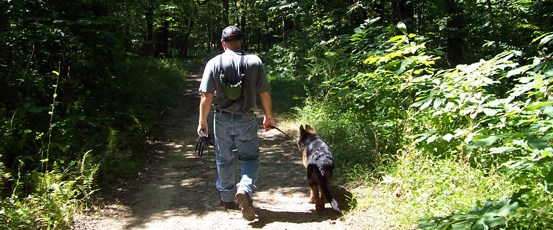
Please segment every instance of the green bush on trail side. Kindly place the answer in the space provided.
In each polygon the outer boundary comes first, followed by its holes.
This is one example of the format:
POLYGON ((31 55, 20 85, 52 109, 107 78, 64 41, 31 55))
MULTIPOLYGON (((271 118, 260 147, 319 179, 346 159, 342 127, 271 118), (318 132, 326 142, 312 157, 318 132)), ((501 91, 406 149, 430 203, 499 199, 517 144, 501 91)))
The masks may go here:
MULTIPOLYGON (((329 71, 325 61, 312 58, 301 64, 288 61, 292 65, 300 65, 307 101, 297 109, 297 123, 311 123, 331 145, 337 162, 338 176, 354 182, 363 182, 367 187, 363 197, 356 197, 360 210, 367 209, 384 216, 392 228, 409 228, 442 229, 461 228, 484 229, 492 228, 541 229, 553 224, 553 208, 549 205, 553 170, 552 142, 553 106, 550 97, 553 62, 550 58, 553 45, 553 33, 547 33, 535 39, 526 50, 503 52, 490 59, 451 68, 440 67, 440 50, 427 48, 433 41, 407 32, 400 23, 397 31, 370 25, 370 20, 351 36, 313 44, 306 38, 296 37, 312 47, 307 53, 324 52, 323 59, 332 54, 350 61, 329 71)), ((288 66, 283 69, 300 69, 300 67, 288 66)), ((290 55, 280 57, 284 63, 290 55)))
MULTIPOLYGON (((109 77, 103 78, 101 86, 92 90, 71 94, 53 90, 65 87, 61 81, 52 89, 50 105, 40 105, 8 111, 2 108, 0 117, 1 127, 0 158, 5 162, 13 162, 13 165, 0 165, 0 172, 3 198, 0 202, 0 228, 13 229, 32 229, 41 228, 62 229, 71 226, 74 214, 85 207, 96 198, 92 194, 99 189, 99 184, 111 183, 122 177, 132 178, 136 176, 139 168, 148 158, 148 138, 151 134, 153 126, 181 90, 190 65, 181 61, 148 59, 129 59, 116 64, 109 77), (22 145, 24 139, 33 145, 22 145), (36 125, 36 121, 43 121, 48 123, 36 125), (20 139, 20 144, 10 141, 20 139), (40 118, 33 121, 28 119, 40 118)), ((53 75, 66 78, 57 72, 53 75)))

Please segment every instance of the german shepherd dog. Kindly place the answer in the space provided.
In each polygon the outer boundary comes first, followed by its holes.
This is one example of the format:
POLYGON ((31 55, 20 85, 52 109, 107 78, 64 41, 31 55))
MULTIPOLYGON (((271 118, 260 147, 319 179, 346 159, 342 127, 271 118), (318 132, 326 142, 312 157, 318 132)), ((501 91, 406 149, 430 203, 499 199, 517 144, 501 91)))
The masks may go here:
POLYGON ((298 147, 302 152, 302 160, 306 170, 306 175, 311 191, 309 201, 311 203, 316 203, 316 211, 323 211, 326 203, 330 203, 331 207, 336 211, 340 212, 337 201, 332 196, 329 190, 329 186, 333 175, 334 163, 332 154, 327 144, 316 134, 311 126, 305 124, 305 127, 300 125, 300 135, 297 141, 298 147))

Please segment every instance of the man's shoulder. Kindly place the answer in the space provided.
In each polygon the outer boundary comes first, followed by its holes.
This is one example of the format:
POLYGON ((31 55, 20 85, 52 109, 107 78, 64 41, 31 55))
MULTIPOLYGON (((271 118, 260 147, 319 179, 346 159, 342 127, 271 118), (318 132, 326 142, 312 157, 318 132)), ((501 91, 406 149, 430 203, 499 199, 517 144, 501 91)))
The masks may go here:
POLYGON ((248 63, 252 63, 254 64, 261 65, 262 63, 262 61, 260 57, 255 54, 246 53, 245 55, 245 59, 246 59, 248 63))
POLYGON ((219 54, 215 56, 208 60, 205 66, 207 68, 214 68, 215 66, 219 61, 218 61, 220 57, 221 54, 219 54))

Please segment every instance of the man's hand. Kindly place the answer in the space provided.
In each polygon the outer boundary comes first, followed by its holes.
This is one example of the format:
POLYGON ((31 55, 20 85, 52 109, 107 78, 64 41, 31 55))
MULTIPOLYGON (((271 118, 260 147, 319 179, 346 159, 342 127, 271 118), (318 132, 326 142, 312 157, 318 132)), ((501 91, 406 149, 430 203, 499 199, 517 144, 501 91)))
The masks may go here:
POLYGON ((209 133, 208 130, 208 126, 207 122, 202 122, 204 123, 200 123, 198 126, 197 130, 197 134, 200 135, 200 131, 202 131, 202 129, 205 133, 209 133))
POLYGON ((269 117, 269 118, 266 116, 264 116, 264 120, 263 123, 265 131, 271 130, 271 129, 275 127, 276 124, 273 117, 269 117))

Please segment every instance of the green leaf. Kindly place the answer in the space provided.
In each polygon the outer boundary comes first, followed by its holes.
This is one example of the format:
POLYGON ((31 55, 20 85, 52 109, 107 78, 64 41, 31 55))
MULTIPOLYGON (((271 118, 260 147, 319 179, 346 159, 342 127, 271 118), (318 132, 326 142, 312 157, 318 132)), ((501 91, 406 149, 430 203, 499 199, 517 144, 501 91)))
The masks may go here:
POLYGON ((363 63, 366 64, 372 64, 376 62, 380 59, 380 56, 372 56, 366 59, 365 60, 363 63))
POLYGON ((438 139, 438 135, 433 135, 431 136, 427 139, 426 140, 427 144, 429 144, 433 142, 437 139, 438 139))
POLYGON ((535 110, 539 109, 543 107, 551 107, 553 105, 553 101, 549 101, 545 102, 541 102, 533 103, 527 106, 528 109, 531 110, 535 110))
POLYGON ((438 109, 443 103, 444 102, 447 100, 443 98, 435 98, 434 100, 433 107, 434 109, 438 109))
POLYGON ((498 111, 494 109, 484 108, 482 110, 485 114, 487 116, 495 116, 498 112, 498 111))
POLYGON ((532 67, 528 66, 521 66, 523 67, 519 67, 519 68, 508 71, 507 75, 505 76, 508 78, 512 76, 518 75, 523 73, 527 71, 532 67))
POLYGON ((471 230, 486 230, 489 228, 482 222, 484 221, 480 220, 473 224, 473 227, 472 225, 471 230))
POLYGON ((519 148, 511 147, 499 147, 497 148, 490 148, 490 154, 498 154, 507 152, 511 152, 516 150, 519 148))
POLYGON ((450 142, 450 141, 454 136, 452 134, 448 133, 449 134, 444 135, 442 138, 448 142, 450 142))
POLYGON ((536 40, 540 40, 539 41, 538 47, 540 47, 552 41, 553 39, 553 33, 548 33, 550 34, 545 34, 536 39, 533 40, 534 43, 536 40))
POLYGON ((553 106, 548 106, 544 108, 543 109, 543 114, 544 114, 550 117, 553 117, 553 106))
POLYGON ((407 59, 406 60, 402 60, 401 63, 400 68, 394 72, 398 75, 399 75, 403 73, 405 71, 406 67, 407 67, 413 63, 413 60, 407 59))
POLYGON ((420 110, 423 110, 429 107, 431 104, 433 100, 434 99, 430 97, 426 99, 424 104, 420 107, 420 110))
POLYGON ((549 138, 545 137, 539 138, 536 136, 533 135, 528 137, 528 146, 534 149, 540 149, 538 150, 544 149, 548 146, 549 138))
POLYGON ((501 139, 505 137, 502 135, 492 135, 485 138, 477 139, 472 142, 471 145, 477 147, 485 147, 493 145, 496 141, 501 139))

